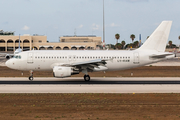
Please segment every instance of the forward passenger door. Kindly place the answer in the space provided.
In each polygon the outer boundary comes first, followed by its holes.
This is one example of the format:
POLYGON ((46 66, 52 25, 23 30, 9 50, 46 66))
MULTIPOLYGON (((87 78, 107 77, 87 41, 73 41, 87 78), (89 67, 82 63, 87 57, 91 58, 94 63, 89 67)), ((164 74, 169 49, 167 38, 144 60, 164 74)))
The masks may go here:
POLYGON ((34 63, 33 62, 33 53, 29 52, 31 53, 28 53, 27 59, 27 63, 30 64, 34 63))

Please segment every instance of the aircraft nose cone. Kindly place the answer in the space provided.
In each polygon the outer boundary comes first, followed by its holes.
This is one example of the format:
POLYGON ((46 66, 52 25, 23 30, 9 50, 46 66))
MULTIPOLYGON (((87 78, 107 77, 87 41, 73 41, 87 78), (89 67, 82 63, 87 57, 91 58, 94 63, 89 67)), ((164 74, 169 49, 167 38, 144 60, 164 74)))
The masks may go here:
POLYGON ((7 60, 5 64, 7 67, 10 67, 10 60, 7 60))

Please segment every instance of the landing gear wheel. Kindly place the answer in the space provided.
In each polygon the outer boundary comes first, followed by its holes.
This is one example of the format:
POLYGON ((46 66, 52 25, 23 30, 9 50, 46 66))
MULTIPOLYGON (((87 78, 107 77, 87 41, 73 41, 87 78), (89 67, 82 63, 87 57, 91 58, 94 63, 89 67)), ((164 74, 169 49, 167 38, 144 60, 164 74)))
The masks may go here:
POLYGON ((84 80, 86 81, 90 81, 90 76, 88 75, 84 75, 84 80))
POLYGON ((33 81, 33 76, 30 76, 29 79, 31 81, 33 81))
POLYGON ((29 79, 31 81, 33 81, 33 72, 34 71, 30 70, 30 74, 29 79))

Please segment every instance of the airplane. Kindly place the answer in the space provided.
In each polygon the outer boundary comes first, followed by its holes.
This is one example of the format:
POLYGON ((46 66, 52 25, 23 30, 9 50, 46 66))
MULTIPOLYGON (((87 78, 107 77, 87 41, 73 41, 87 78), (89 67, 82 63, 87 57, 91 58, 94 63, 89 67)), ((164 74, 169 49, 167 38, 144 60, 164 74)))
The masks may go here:
POLYGON ((23 51, 22 50, 20 47, 20 34, 19 36, 19 44, 18 49, 15 50, 13 54, 4 53, 0 53, 0 55, 6 58, 7 59, 9 59, 13 57, 14 55, 19 53, 23 51))
POLYGON ((90 81, 89 72, 104 71, 123 70, 142 66, 157 62, 163 60, 175 57, 173 53, 165 52, 166 45, 169 35, 172 23, 172 21, 163 21, 151 35, 140 48, 133 50, 84 50, 82 51, 68 50, 52 51, 54 50, 36 51, 27 51, 17 54, 11 59, 6 62, 6 66, 12 69, 26 71, 30 71, 29 81, 33 81, 33 71, 39 71, 52 70, 55 78, 61 78, 70 77, 71 75, 78 74, 81 72, 84 73, 84 81, 90 81))

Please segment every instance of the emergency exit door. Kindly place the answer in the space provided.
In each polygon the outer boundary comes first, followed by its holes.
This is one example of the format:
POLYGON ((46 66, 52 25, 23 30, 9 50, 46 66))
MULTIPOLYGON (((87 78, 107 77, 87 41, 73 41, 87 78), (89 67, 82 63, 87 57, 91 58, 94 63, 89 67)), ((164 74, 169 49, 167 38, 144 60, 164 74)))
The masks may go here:
POLYGON ((72 63, 76 61, 76 56, 74 55, 70 55, 68 58, 69 62, 72 63))

